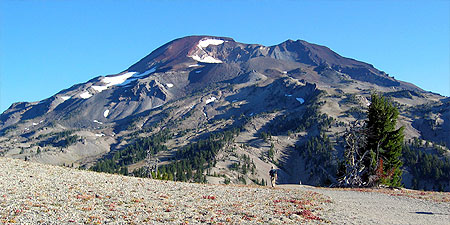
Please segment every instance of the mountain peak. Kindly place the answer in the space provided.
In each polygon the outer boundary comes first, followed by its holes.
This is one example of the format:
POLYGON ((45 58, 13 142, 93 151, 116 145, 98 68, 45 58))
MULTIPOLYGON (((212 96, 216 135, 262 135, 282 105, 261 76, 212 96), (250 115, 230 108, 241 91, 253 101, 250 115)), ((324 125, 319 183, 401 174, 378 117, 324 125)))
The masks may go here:
POLYGON ((381 85, 396 86, 400 85, 398 81, 388 76, 383 72, 376 69, 370 64, 341 56, 329 48, 325 46, 315 44, 302 40, 293 40, 289 39, 277 45, 268 47, 255 44, 248 44, 236 42, 232 38, 206 35, 198 35, 194 36, 188 36, 173 40, 155 50, 123 72, 132 72, 145 73, 145 71, 156 69, 160 71, 177 70, 183 70, 197 64, 216 64, 236 62, 244 62, 253 58, 257 58, 266 57, 284 61, 301 63, 317 67, 317 70, 328 68, 348 74, 353 78, 363 81, 371 82, 381 85))
MULTIPOLYGON (((218 40, 230 42, 235 42, 232 38, 224 37, 209 36, 205 35, 197 36, 188 36, 176 39, 171 41, 155 50, 145 57, 138 62, 129 67, 126 71, 139 72, 143 72, 155 66, 159 66, 159 68, 166 67, 173 67, 177 64, 182 62, 186 60, 186 58, 192 58, 194 51, 199 47, 205 46, 208 42, 204 40, 218 40)), ((197 55, 199 57, 194 57, 194 59, 200 59, 196 61, 202 61, 201 56, 197 55)), ((213 41, 208 44, 214 44, 218 43, 213 41)))

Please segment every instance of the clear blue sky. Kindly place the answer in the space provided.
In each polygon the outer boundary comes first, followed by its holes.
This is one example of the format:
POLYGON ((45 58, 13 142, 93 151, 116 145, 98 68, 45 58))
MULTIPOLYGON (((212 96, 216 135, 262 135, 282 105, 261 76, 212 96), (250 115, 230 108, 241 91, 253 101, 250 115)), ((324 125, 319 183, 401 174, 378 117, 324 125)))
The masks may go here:
POLYGON ((251 1, 223 0, 188 1, 162 0, 104 1, 62 0, 24 1, 2 0, 0 4, 0 112, 6 110, 13 102, 41 100, 75 84, 83 82, 100 75, 114 74, 122 71, 164 43, 183 36, 201 34, 231 37, 240 42, 274 45, 289 39, 300 39, 327 46, 341 55, 367 62, 401 80, 413 83, 426 90, 436 92, 446 96, 450 96, 450 14, 450 1, 292 1, 269 1, 265 0, 251 1))

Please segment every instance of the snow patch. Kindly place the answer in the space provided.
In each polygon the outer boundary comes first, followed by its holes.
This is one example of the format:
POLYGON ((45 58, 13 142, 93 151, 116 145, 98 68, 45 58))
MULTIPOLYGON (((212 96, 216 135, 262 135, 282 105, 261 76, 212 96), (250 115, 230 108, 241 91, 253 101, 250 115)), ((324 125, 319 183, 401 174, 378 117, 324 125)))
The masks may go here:
POLYGON ((297 98, 295 99, 301 103, 299 104, 302 104, 306 101, 302 98, 297 98))
POLYGON ((198 64, 194 64, 192 65, 187 66, 190 67, 195 67, 202 66, 198 64))
POLYGON ((204 50, 204 49, 210 45, 219 45, 224 43, 224 41, 219 39, 203 39, 202 41, 201 39, 197 45, 197 47, 198 49, 195 54, 188 56, 195 60, 199 62, 208 63, 222 63, 222 61, 213 57, 207 54, 209 53, 204 50))
POLYGON ((139 77, 148 75, 156 71, 156 67, 157 66, 153 67, 150 69, 142 73, 137 75, 138 77, 139 75, 139 77))
POLYGON ((95 136, 100 137, 105 136, 105 134, 101 133, 99 134, 95 134, 95 136))
POLYGON ((106 88, 107 87, 124 83, 127 79, 131 77, 138 72, 127 72, 127 73, 120 75, 116 76, 106 77, 102 79, 102 82, 106 84, 106 88))
POLYGON ((137 80, 139 78, 130 78, 128 79, 124 82, 116 86, 124 86, 128 85, 133 81, 137 80))
POLYGON ((292 95, 290 94, 285 94, 286 97, 292 97, 292 95))
POLYGON ((120 84, 117 85, 119 86, 125 86, 131 83, 131 82, 148 75, 155 72, 157 68, 156 66, 142 73, 138 74, 134 74, 130 77, 125 80, 125 81, 120 84))
POLYGON ((102 92, 102 91, 107 89, 109 87, 105 86, 92 86, 90 87, 98 92, 102 92))
POLYGON ((109 110, 108 108, 107 110, 105 110, 103 114, 105 118, 108 116, 110 111, 109 110))
POLYGON ((203 72, 200 70, 194 72, 197 73, 197 74, 203 72))
POLYGON ((141 77, 146 76, 154 72, 155 72, 157 67, 156 66, 142 73, 132 72, 128 72, 121 75, 108 77, 105 77, 100 81, 106 85, 100 86, 91 86, 91 89, 92 88, 98 92, 101 92, 107 89, 108 87, 116 85, 117 86, 124 86, 141 77))
POLYGON ((193 55, 190 57, 197 61, 205 63, 223 63, 222 61, 206 54, 201 54, 203 55, 193 55))
POLYGON ((174 85, 172 83, 168 83, 165 85, 169 88, 173 87, 174 85))
POLYGON ((233 103, 237 102, 237 100, 232 100, 232 104, 233 103))
POLYGON ((206 104, 208 104, 217 100, 216 97, 212 97, 206 100, 206 104))
POLYGON ((71 98, 71 96, 61 96, 61 98, 65 101, 71 98))
POLYGON ((224 43, 224 41, 219 39, 204 39, 199 42, 197 46, 200 48, 205 48, 210 45, 219 45, 224 43))
POLYGON ((38 125, 38 123, 33 122, 32 125, 34 126, 38 125))
POLYGON ((87 91, 82 93, 81 92, 80 97, 84 99, 88 99, 88 98, 92 97, 92 94, 91 94, 87 91))
POLYGON ((99 120, 93 120, 94 123, 97 123, 102 125, 104 123, 97 121, 99 120))
POLYGON ((151 108, 154 109, 155 109, 163 106, 165 103, 158 105, 154 107, 151 108))

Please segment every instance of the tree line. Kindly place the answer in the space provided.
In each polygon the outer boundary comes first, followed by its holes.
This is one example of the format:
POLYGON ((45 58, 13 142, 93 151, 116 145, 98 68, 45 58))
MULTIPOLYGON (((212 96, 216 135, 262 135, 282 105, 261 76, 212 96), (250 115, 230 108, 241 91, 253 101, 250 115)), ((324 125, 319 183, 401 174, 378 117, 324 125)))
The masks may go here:
MULTIPOLYGON (((232 142, 239 133, 241 128, 234 128, 223 132, 211 134, 207 139, 197 141, 197 142, 189 144, 178 151, 169 164, 161 165, 158 169, 157 173, 153 174, 153 177, 159 179, 181 181, 191 181, 201 183, 206 183, 206 177, 205 170, 214 166, 215 166, 216 162, 215 158, 218 152, 232 142)), ((144 177, 150 177, 144 169, 138 169, 133 171, 133 176, 144 177)))
POLYGON ((450 159, 445 156, 439 156, 439 150, 439 149, 434 148, 438 153, 438 154, 432 154, 429 148, 427 153, 424 147, 420 145, 415 142, 411 144, 404 144, 403 149, 403 155, 404 163, 409 169, 413 177, 412 180, 412 188, 417 189, 431 189, 439 191, 443 191, 443 186, 441 185, 450 182, 450 159))
POLYGON ((128 171, 127 166, 133 164, 142 160, 146 158, 148 154, 154 155, 162 151, 167 151, 167 148, 164 144, 166 141, 172 138, 172 134, 168 130, 163 130, 151 136, 138 138, 135 142, 122 149, 115 152, 111 155, 105 157, 97 162, 94 166, 89 169, 99 172, 116 173, 126 175, 128 175, 128 171))

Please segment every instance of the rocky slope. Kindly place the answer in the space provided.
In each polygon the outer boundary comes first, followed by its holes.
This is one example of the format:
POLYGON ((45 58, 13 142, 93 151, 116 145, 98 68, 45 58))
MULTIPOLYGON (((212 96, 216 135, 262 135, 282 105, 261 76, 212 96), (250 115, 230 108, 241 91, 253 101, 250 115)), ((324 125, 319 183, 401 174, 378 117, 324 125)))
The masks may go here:
POLYGON ((0 197, 0 221, 4 223, 18 223, 22 224, 35 223, 55 224, 104 223, 131 223, 135 224, 150 223, 190 224, 203 223, 285 223, 295 224, 308 221, 319 223, 320 206, 327 203, 329 199, 315 192, 238 186, 207 185, 136 178, 77 170, 31 163, 0 157, 0 169, 4 175, 0 182, 2 193, 0 197))
MULTIPOLYGON (((376 91, 390 98, 400 111, 399 125, 405 126, 406 140, 418 139, 421 143, 420 147, 425 153, 438 153, 440 160, 446 157, 450 143, 450 101, 446 97, 424 91, 410 83, 399 81, 369 64, 341 56, 326 47, 299 40, 295 41, 289 40, 274 46, 239 43, 230 38, 206 36, 191 36, 174 40, 162 46, 122 72, 114 75, 96 77, 85 83, 75 85, 39 102, 26 102, 16 103, 0 115, 0 155, 51 164, 89 167, 112 158, 117 154, 115 172, 142 174, 146 152, 149 147, 148 137, 166 132, 170 133, 164 143, 158 143, 160 151, 151 153, 152 161, 159 160, 158 166, 168 165, 167 172, 176 174, 173 170, 176 162, 185 160, 183 175, 200 170, 209 183, 222 183, 229 180, 233 183, 259 183, 268 181, 267 171, 274 165, 280 168, 280 183, 303 183, 315 185, 325 185, 336 180, 335 175, 343 149, 342 134, 355 119, 364 119, 364 112, 370 102, 370 94, 376 91), (223 147, 218 151, 213 151, 201 168, 193 164, 194 152, 184 154, 178 153, 201 141, 234 129, 238 129, 231 140, 221 143, 217 140, 211 140, 223 147)), ((442 179, 432 183, 423 179, 415 188, 450 190, 450 180, 442 179)), ((412 188, 416 176, 406 167, 405 185, 412 188)))
POLYGON ((381 190, 364 190, 343 190, 323 189, 294 185, 272 188, 229 185, 208 185, 137 178, 78 170, 26 162, 19 160, 0 157, 0 170, 2 174, 0 181, 0 222, 5 223, 34 224, 38 223, 51 224, 109 223, 158 224, 186 224, 207 223, 230 224, 300 224, 446 224, 449 218, 450 204, 450 195, 445 193, 381 190))

